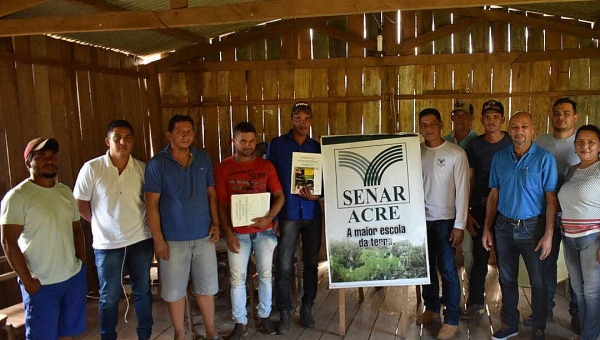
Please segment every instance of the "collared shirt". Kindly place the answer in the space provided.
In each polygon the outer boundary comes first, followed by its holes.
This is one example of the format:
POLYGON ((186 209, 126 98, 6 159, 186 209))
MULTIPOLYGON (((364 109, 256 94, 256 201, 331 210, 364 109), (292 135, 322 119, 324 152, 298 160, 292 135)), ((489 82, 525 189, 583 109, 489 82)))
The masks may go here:
POLYGON ((205 151, 190 147, 191 155, 193 159, 188 167, 184 167, 174 159, 168 146, 157 154, 148 162, 145 175, 145 192, 160 193, 159 207, 162 232, 166 241, 185 241, 201 239, 208 236, 211 220, 208 198, 208 187, 214 186, 213 167, 209 156, 205 151))
POLYGON ((493 156, 489 184, 490 188, 499 188, 498 211, 505 216, 514 219, 526 219, 538 216, 545 212, 545 192, 556 192, 558 177, 555 157, 551 154, 533 142, 528 151, 518 160, 515 154, 513 146, 500 150, 493 156))
POLYGON ((293 135, 292 129, 287 134, 274 138, 269 144, 267 155, 267 159, 271 161, 275 167, 285 195, 285 203, 279 214, 279 218, 287 220, 311 220, 319 218, 321 214, 320 202, 307 200, 295 194, 291 194, 291 190, 292 156, 293 152, 316 153, 321 153, 321 145, 316 141, 308 137, 305 142, 301 145, 296 142, 293 135))
POLYGON ((152 237, 146 221, 146 209, 143 189, 144 181, 145 163, 130 156, 126 166, 120 174, 118 168, 112 163, 108 150, 105 155, 93 159, 85 163, 79 172, 73 193, 76 199, 90 202, 92 217, 93 249, 116 249, 125 247, 152 237))
POLYGON ((538 145, 553 154, 557 163, 559 180, 559 184, 558 188, 560 189, 570 166, 577 165, 580 161, 579 157, 575 152, 575 132, 572 135, 566 138, 562 139, 555 138, 553 134, 546 134, 538 137, 535 141, 538 145))
POLYGON ((454 136, 454 131, 453 131, 449 134, 442 137, 443 139, 459 146, 464 149, 465 149, 469 141, 473 139, 479 135, 475 132, 476 131, 470 130, 469 134, 464 139, 459 142, 458 143, 456 139, 454 136))

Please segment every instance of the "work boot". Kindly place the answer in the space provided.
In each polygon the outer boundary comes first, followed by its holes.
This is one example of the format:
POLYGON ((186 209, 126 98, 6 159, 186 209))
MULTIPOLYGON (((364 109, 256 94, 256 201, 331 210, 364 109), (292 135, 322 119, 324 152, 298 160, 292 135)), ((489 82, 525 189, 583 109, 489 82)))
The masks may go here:
POLYGON ((273 323, 270 318, 271 317, 267 317, 265 318, 260 318, 260 325, 262 332, 266 334, 273 335, 277 333, 277 332, 273 323))
POLYGON ((443 324, 443 325, 438 334, 437 337, 438 340, 448 340, 454 338, 457 332, 459 326, 455 325, 443 324))
POLYGON ((463 319, 472 319, 480 315, 485 313, 486 311, 485 307, 482 305, 476 304, 472 304, 461 312, 460 318, 463 319))
POLYGON ((300 314, 302 323, 305 328, 312 328, 314 327, 316 322, 314 317, 312 314, 312 306, 303 304, 300 310, 300 314))
POLYGON ((290 328, 290 312, 288 311, 280 311, 280 318, 279 323, 277 327, 277 334, 284 334, 288 332, 290 328))
POLYGON ((431 323, 434 319, 437 314, 430 310, 426 309, 424 313, 419 314, 416 319, 416 324, 421 325, 426 325, 431 323))
POLYGON ((247 332, 247 326, 241 323, 236 323, 232 332, 228 335, 227 339, 230 340, 239 340, 246 336, 247 332))

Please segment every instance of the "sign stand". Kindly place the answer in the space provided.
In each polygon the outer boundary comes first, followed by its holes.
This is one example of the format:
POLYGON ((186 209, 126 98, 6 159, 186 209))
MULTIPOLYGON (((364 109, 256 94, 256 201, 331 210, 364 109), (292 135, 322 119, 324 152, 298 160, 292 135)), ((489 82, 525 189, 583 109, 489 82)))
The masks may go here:
MULTIPOLYGON (((406 338, 407 323, 408 315, 408 291, 410 286, 400 286, 401 315, 400 320, 400 332, 399 334, 401 338, 406 338)), ((344 288, 340 288, 338 291, 339 324, 339 335, 343 337, 346 333, 345 314, 345 295, 346 293, 344 288)), ((359 288, 359 296, 361 300, 364 299, 364 292, 363 287, 359 288)))

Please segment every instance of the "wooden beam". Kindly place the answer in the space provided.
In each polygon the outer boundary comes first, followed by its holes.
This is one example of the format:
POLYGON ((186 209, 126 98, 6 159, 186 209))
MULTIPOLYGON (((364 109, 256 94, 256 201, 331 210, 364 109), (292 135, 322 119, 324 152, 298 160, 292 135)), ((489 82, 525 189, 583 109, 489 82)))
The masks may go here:
POLYGON ((160 72, 169 67, 177 65, 209 55, 216 53, 223 50, 241 45, 250 43, 255 40, 272 38, 282 34, 296 31, 310 27, 316 23, 332 19, 330 16, 323 18, 310 18, 295 20, 282 21, 228 36, 226 40, 213 43, 214 44, 198 44, 183 48, 165 58, 150 63, 158 68, 156 69, 160 72))
POLYGON ((369 50, 376 51, 377 45, 376 41, 372 40, 365 39, 353 33, 341 29, 334 26, 331 26, 325 23, 319 23, 312 26, 311 28, 318 32, 338 39, 344 41, 356 44, 365 48, 369 50))
MULTIPOLYGON (((290 0, 267 0, 263 1, 238 3, 171 10, 151 11, 127 11, 108 13, 100 13, 5 20, 0 23, 0 36, 35 35, 35 34, 87 32, 152 29, 208 25, 231 24, 267 21, 279 19, 285 19, 360 14, 384 11, 474 7, 490 5, 490 1, 478 0, 404 0, 400 2, 396 0, 362 1, 350 0, 314 0, 308 4, 302 1, 290 0)), ((583 0, 495 0, 494 5, 504 5, 549 2, 577 2, 583 0)))
POLYGON ((178 9, 187 8, 188 6, 188 0, 170 0, 170 8, 173 9, 178 9))
POLYGON ((400 43, 395 50, 395 54, 401 53, 403 54, 414 50, 414 48, 444 37, 457 32, 467 29, 467 28, 487 22, 485 19, 477 18, 464 18, 456 22, 456 23, 437 28, 435 30, 405 41, 400 43))
MULTIPOLYGON (((184 29, 176 28, 162 28, 157 30, 159 31, 172 36, 176 38, 184 39, 196 42, 207 43, 208 39, 202 36, 189 31, 184 29)), ((95 8, 98 10, 109 12, 117 12, 130 11, 126 8, 107 2, 100 0, 67 0, 72 2, 85 4, 95 8)))
POLYGON ((485 19, 489 21, 499 21, 525 27, 554 31, 573 36, 600 39, 600 31, 588 28, 567 24, 554 20, 530 17, 498 11, 472 8, 458 8, 450 10, 455 14, 472 17, 476 17, 485 19))
POLYGON ((4 0, 0 2, 0 18, 13 14, 38 5, 48 1, 49 0, 4 0))
POLYGON ((565 60, 572 59, 595 58, 600 58, 600 49, 596 48, 587 48, 583 49, 575 49, 557 50, 539 51, 524 53, 516 59, 513 63, 522 63, 529 62, 548 61, 565 60))
POLYGON ((312 103, 321 103, 356 102, 371 101, 386 100, 390 97, 387 95, 373 95, 371 96, 355 96, 333 97, 327 97, 295 98, 264 100, 234 100, 230 101, 224 100, 209 100, 202 102, 180 103, 167 103, 159 105, 162 108, 191 108, 204 107, 227 106, 245 106, 268 105, 283 105, 292 104, 298 101, 308 101, 312 103))
POLYGON ((301 69, 324 68, 369 67, 376 67, 410 65, 426 65, 449 64, 472 63, 512 63, 524 52, 498 52, 496 53, 451 54, 427 55, 421 55, 370 57, 365 58, 359 57, 304 60, 286 60, 250 61, 195 62, 167 69, 162 72, 193 72, 216 71, 249 70, 278 69, 301 69))
POLYGON ((561 91, 539 91, 525 92, 481 93, 463 93, 441 94, 427 94, 405 95, 396 95, 394 99, 403 100, 408 100, 439 99, 446 99, 459 98, 463 99, 486 98, 526 97, 565 97, 588 96, 595 96, 600 95, 600 90, 563 90, 561 91))
POLYGON ((88 64, 74 61, 66 61, 43 57, 20 55, 4 52, 0 52, 0 60, 7 60, 29 64, 40 65, 59 68, 93 72, 138 78, 146 78, 146 73, 128 69, 122 69, 104 66, 88 64))

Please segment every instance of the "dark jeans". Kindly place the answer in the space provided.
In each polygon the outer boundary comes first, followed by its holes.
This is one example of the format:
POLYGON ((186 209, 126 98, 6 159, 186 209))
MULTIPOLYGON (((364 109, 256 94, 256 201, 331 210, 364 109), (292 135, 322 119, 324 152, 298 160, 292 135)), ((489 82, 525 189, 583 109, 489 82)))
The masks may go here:
POLYGON ((500 283, 502 294, 502 311, 505 323, 512 328, 517 328, 520 316, 517 308, 519 297, 518 285, 519 255, 523 257, 529 276, 531 286, 532 304, 532 325, 534 330, 545 329, 547 313, 547 291, 544 272, 545 262, 539 259, 542 250, 534 251, 545 230, 545 218, 542 216, 525 220, 512 220, 498 213, 496 218, 495 229, 496 248, 499 264, 500 283))
POLYGON ((278 239, 278 251, 276 263, 276 275, 275 279, 276 291, 276 306, 278 311, 288 311, 292 309, 290 282, 294 268, 294 256, 299 235, 302 235, 302 251, 304 268, 303 273, 303 280, 304 294, 302 300, 303 305, 312 306, 316 297, 318 280, 318 255, 321 245, 321 219, 316 220, 280 220, 280 231, 281 235, 278 239))
POLYGON ((432 283, 423 286, 423 297, 426 308, 436 313, 440 312, 441 304, 439 293, 439 283, 436 268, 439 270, 442 278, 442 291, 446 308, 444 312, 444 323, 451 325, 458 325, 460 313, 460 302, 461 292, 460 283, 457 270, 454 259, 455 254, 455 250, 449 241, 450 235, 454 225, 454 220, 439 220, 435 221, 427 221, 427 235, 430 278, 432 283))
POLYGON ((481 228, 474 228, 478 235, 473 236, 473 254, 474 260, 469 279, 469 295, 467 303, 468 306, 475 304, 480 305, 484 304, 485 283, 485 279, 488 272, 488 263, 490 255, 490 252, 485 249, 482 244, 482 238, 486 212, 486 206, 484 205, 472 206, 470 212, 481 228))
POLYGON ((99 331, 102 340, 112 340, 117 339, 116 327, 118 322, 118 309, 122 291, 121 283, 124 267, 128 270, 134 298, 134 302, 137 318, 137 334, 139 339, 150 339, 153 325, 150 271, 153 255, 153 239, 148 239, 123 248, 104 250, 95 249, 94 251, 100 286, 99 317, 99 331))
MULTIPOLYGON (((557 216, 556 223, 556 227, 554 231, 551 252, 545 261, 545 265, 544 272, 546 277, 546 281, 548 293, 548 311, 551 311, 555 306, 554 298, 557 285, 557 265, 562 237, 561 228, 561 218, 557 216)), ((569 311, 571 315, 577 314, 578 307, 576 295, 569 279, 570 297, 569 311)))

